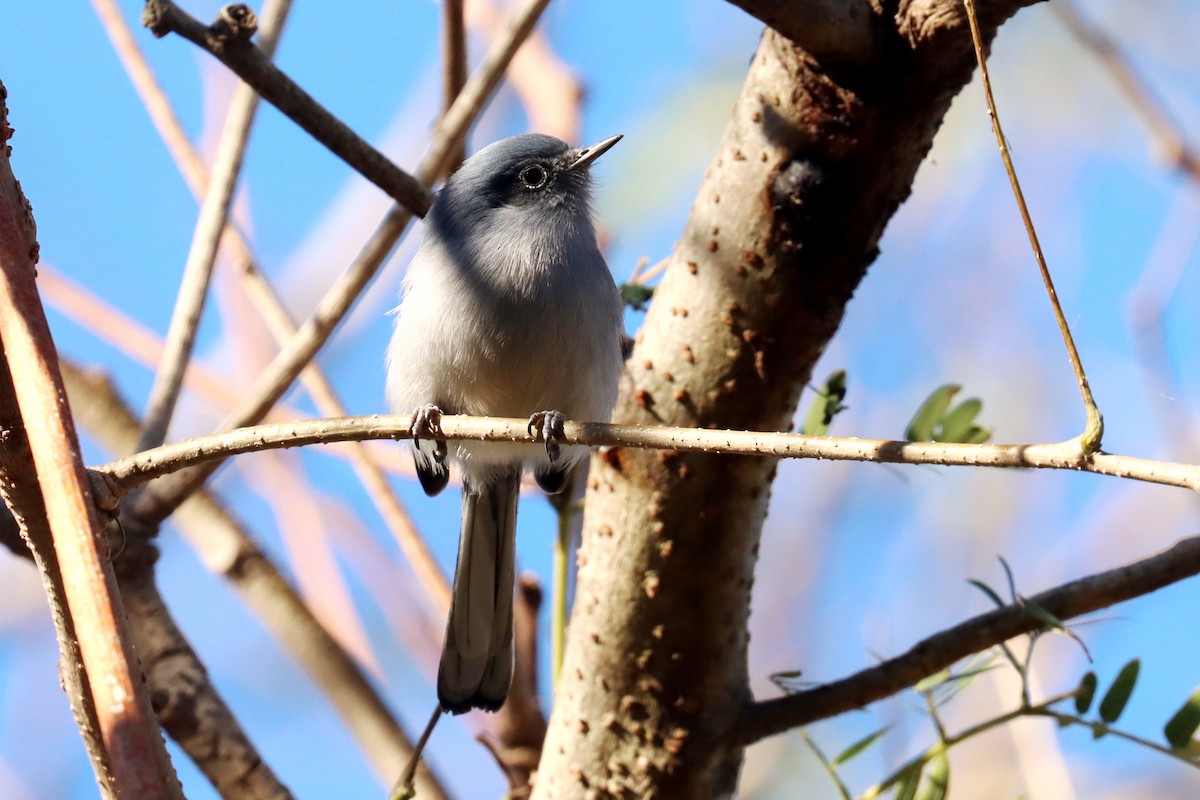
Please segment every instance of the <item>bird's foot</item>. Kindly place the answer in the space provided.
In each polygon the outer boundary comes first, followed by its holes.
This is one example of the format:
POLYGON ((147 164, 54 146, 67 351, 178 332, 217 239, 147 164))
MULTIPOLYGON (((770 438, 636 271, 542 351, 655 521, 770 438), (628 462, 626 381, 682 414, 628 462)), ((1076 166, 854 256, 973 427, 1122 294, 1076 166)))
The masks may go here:
POLYGON ((535 413, 530 416, 527 428, 528 433, 538 439, 544 441, 548 458, 553 462, 559 458, 561 450, 559 442, 565 437, 565 424, 566 418, 560 411, 548 410, 535 413))
POLYGON ((435 456, 438 461, 444 460, 448 452, 447 444, 441 426, 442 410, 435 404, 425 404, 417 408, 412 415, 409 430, 414 446, 422 438, 433 439, 436 447, 435 456))

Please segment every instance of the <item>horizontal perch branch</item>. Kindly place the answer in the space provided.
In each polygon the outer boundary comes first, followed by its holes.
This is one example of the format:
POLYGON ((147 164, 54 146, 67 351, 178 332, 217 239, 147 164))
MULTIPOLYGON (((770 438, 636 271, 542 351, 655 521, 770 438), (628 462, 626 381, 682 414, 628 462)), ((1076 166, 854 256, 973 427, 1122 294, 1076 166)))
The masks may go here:
MULTIPOLYGON (((1076 440, 1052 444, 964 444, 802 436, 798 434, 567 422, 563 443, 593 446, 628 447, 783 458, 806 458, 911 464, 1016 468, 1070 469, 1185 488, 1200 492, 1200 466, 1103 453, 1085 455, 1076 440)), ((409 416, 373 415, 319 419, 260 425, 172 443, 111 462, 95 470, 118 498, 145 482, 192 465, 259 450, 355 440, 409 438, 409 416)), ((445 439, 516 442, 534 442, 524 420, 446 415, 440 421, 445 439)))

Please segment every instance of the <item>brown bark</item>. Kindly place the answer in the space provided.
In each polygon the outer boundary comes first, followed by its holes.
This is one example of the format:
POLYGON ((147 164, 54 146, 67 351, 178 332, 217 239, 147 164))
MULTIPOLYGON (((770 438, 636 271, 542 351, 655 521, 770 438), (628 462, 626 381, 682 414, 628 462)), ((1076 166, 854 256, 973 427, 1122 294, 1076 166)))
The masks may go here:
MULTIPOLYGON (((975 58, 958 2, 901 2, 899 15, 879 22, 886 33, 866 66, 826 65, 770 28, 764 34, 735 109, 622 377, 615 422, 758 430, 787 430, 813 365, 840 323, 846 305, 875 255, 885 225, 906 196, 951 100, 971 76, 975 58)), ((774 460, 624 449, 611 451, 593 462, 578 581, 566 657, 535 788, 534 798, 720 798, 734 794, 744 749, 733 735, 751 700, 747 677, 747 628, 756 555, 775 468, 774 460)), ((987 40, 1020 3, 989 3, 980 10, 987 40)))

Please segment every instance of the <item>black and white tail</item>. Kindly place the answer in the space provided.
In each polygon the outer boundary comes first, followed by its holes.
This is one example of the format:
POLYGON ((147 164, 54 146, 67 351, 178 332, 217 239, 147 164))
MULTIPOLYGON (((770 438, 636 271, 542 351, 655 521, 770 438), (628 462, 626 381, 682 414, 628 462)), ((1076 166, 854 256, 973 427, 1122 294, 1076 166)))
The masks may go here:
POLYGON ((515 561, 514 544, 520 476, 519 468, 477 483, 468 478, 464 482, 460 544, 448 624, 438 673, 438 697, 443 710, 457 714, 476 708, 492 711, 499 709, 508 694, 513 668, 513 598, 515 561))

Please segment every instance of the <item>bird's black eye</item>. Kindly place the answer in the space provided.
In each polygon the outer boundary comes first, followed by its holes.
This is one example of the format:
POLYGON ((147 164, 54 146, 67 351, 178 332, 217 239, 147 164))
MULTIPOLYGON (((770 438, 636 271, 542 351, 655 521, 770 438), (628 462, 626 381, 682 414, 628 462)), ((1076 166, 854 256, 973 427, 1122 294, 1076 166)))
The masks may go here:
POLYGON ((537 190, 545 187, 549 179, 549 175, 545 167, 538 164, 534 164, 526 167, 521 170, 518 176, 521 183, 526 189, 533 190, 537 190))

